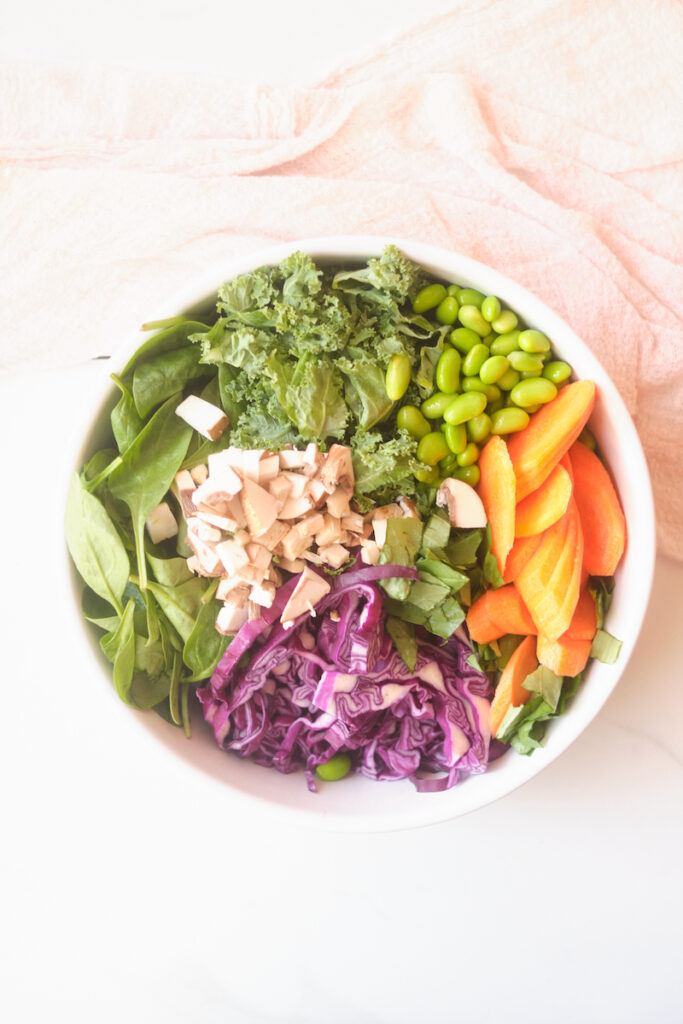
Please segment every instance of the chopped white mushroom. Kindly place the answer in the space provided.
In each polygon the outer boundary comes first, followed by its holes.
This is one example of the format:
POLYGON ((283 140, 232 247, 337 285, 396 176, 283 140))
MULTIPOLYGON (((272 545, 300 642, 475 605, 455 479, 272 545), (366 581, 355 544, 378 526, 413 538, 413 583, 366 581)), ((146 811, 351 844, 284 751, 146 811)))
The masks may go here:
POLYGON ((166 501, 157 505, 146 519, 146 526, 150 539, 154 543, 158 543, 178 534, 178 525, 166 501))
POLYGON ((214 475, 218 474, 225 468, 229 468, 241 475, 243 470, 242 450, 231 446, 219 452, 208 455, 208 467, 209 475, 214 475))
POLYGON ((323 528, 325 520, 323 515, 318 512, 312 512, 303 518, 294 528, 298 532, 307 537, 315 535, 319 530, 323 528))
POLYGON ((290 490, 287 497, 292 498, 300 498, 309 490, 310 482, 307 477, 300 473, 290 472, 282 472, 278 475, 280 479, 284 479, 290 484, 290 490))
POLYGON ((249 560, 245 548, 238 542, 234 539, 228 539, 216 545, 215 551, 217 556, 225 567, 229 574, 234 575, 238 574, 240 569, 247 565, 249 560))
POLYGON ((250 594, 251 600, 257 604, 264 607, 270 607, 273 603, 276 593, 276 587, 274 583, 263 581, 260 585, 252 586, 250 594))
POLYGON ((374 539, 381 549, 386 541, 387 523, 387 519, 378 519, 372 521, 372 524, 374 532, 374 539))
POLYGON ((364 526, 364 521, 363 516, 358 513, 352 512, 342 518, 341 524, 344 529, 354 533, 362 534, 364 526))
POLYGON ((217 600, 225 601, 233 590, 244 586, 243 581, 237 576, 223 576, 218 585, 215 596, 217 600))
POLYGON ((301 469, 304 465, 304 452, 297 450, 292 450, 284 449, 279 452, 279 458, 280 466, 284 469, 301 469))
POLYGON ((421 518, 415 502, 410 498, 403 496, 399 496, 397 501, 405 517, 411 518, 419 520, 421 518))
POLYGON ((279 513, 280 518, 284 520, 298 519, 314 508, 314 500, 310 494, 305 494, 297 498, 293 497, 287 498, 282 507, 279 513))
POLYGON ((201 570, 201 575, 210 576, 220 575, 222 568, 222 563, 213 545, 204 541, 188 530, 186 537, 187 543, 193 551, 199 563, 201 570))
POLYGON ((349 551, 342 545, 337 543, 319 549, 319 554, 327 565, 334 569, 338 569, 349 559, 349 551))
POLYGON ((324 456, 319 451, 317 445, 310 443, 306 448, 304 452, 304 460, 303 471, 306 477, 312 477, 316 475, 323 464, 324 456))
POLYGON ((260 619, 262 617, 262 613, 260 605, 252 600, 248 600, 248 621, 252 621, 260 619))
POLYGON ((226 602, 220 610, 217 617, 216 624, 216 628, 218 632, 224 635, 235 635, 248 619, 248 609, 246 601, 242 606, 226 602))
POLYGON ((300 558, 289 558, 281 555, 278 560, 278 565, 286 571, 295 574, 301 572, 305 566, 305 562, 300 558))
POLYGON ((327 491, 323 484, 318 479, 311 479, 309 487, 309 492, 315 503, 315 507, 319 507, 324 504, 327 497, 327 491))
POLYGON ((267 485, 279 475, 279 459, 277 455, 272 455, 261 459, 258 468, 258 483, 263 486, 267 485))
POLYGON ((211 473, 206 481, 195 490, 192 499, 195 506, 206 505, 218 511, 226 507, 230 502, 241 490, 243 485, 241 479, 231 467, 226 466, 218 473, 211 473))
POLYGON ((210 440, 217 440, 229 425, 229 421, 223 410, 195 395, 190 395, 176 407, 176 414, 203 436, 210 440))
POLYGON ((278 501, 266 490, 249 478, 245 478, 240 497, 248 529, 253 538, 257 538, 271 527, 277 518, 280 505, 278 501))
POLYGON ((245 479, 249 479, 256 483, 259 483, 260 467, 260 462, 265 450, 252 449, 242 451, 242 459, 243 475, 245 479))
POLYGON ((208 476, 208 467, 204 464, 200 464, 190 469, 190 474, 194 483, 198 486, 205 482, 208 476))
MULTIPOLYGON (((239 524, 233 519, 227 516, 218 515, 212 512, 208 512, 201 509, 196 511, 195 518, 218 529, 218 530, 233 533, 239 528, 239 524)), ((220 535, 214 539, 220 540, 220 535)))
POLYGON ((222 537, 221 529, 204 521, 198 515, 187 520, 188 533, 192 533, 200 540, 210 544, 214 544, 220 541, 222 537))
POLYGON ((272 551, 269 550, 260 543, 250 542, 245 549, 248 556, 250 564, 257 566, 265 571, 267 570, 272 559, 272 551))
POLYGON ((361 559, 365 564, 374 565, 379 564, 380 548, 378 544, 371 540, 365 540, 361 542, 361 559))
POLYGON ((307 548, 311 547, 312 538, 301 534, 295 528, 291 528, 286 536, 282 539, 281 544, 284 559, 293 560, 299 558, 307 548))
POLYGON ((325 563, 322 557, 319 553, 309 550, 304 552, 303 556, 305 560, 311 562, 312 564, 321 566, 325 563))
POLYGON ((316 534, 315 539, 317 546, 322 547, 339 541, 343 532, 341 523, 343 522, 329 514, 324 515, 324 522, 322 527, 316 534))
POLYGON ((277 499, 284 502, 291 492, 292 485, 285 474, 281 473, 276 476, 273 480, 268 483, 268 491, 277 499))
POLYGON ((328 495, 326 506, 329 513, 334 516, 341 519, 344 516, 349 514, 350 510, 350 502, 353 492, 339 486, 334 492, 328 495))
POLYGON ((278 518, 267 531, 259 536, 258 543, 272 552, 274 552, 283 538, 288 532, 290 528, 286 523, 281 522, 278 518))
POLYGON ((351 452, 348 447, 337 444, 333 444, 326 456, 319 478, 330 494, 339 486, 353 493, 355 481, 351 457, 351 452))
POLYGON ((331 589, 331 585, 324 579, 308 567, 305 567, 281 615, 282 626, 289 628, 300 615, 313 610, 315 606, 331 589))
POLYGON ((452 526, 460 528, 484 528, 488 522, 482 501, 473 487, 463 481, 452 478, 444 480, 438 490, 436 500, 437 505, 441 507, 447 507, 450 521, 452 526))
POLYGON ((174 480, 171 486, 171 491, 179 502, 184 516, 187 519, 194 514, 194 509, 193 496, 197 486, 190 472, 186 470, 180 470, 175 475, 174 480))

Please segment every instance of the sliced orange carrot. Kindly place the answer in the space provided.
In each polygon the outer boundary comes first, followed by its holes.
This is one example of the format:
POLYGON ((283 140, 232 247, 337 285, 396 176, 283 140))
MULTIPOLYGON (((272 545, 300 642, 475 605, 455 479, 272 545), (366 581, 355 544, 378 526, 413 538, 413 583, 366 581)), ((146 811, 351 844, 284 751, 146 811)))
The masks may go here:
POLYGON ((505 570, 503 574, 503 578, 506 583, 510 583, 516 579, 539 545, 541 541, 541 536, 538 535, 530 537, 516 539, 508 555, 505 570))
POLYGON ((584 586, 580 592, 579 599, 569 627, 559 639, 571 639, 592 640, 597 632, 597 616, 595 602, 588 588, 584 586))
POLYGON ((532 416, 526 428, 511 437, 508 447, 517 483, 516 498, 520 501, 537 489, 545 481, 562 457, 575 441, 590 416, 595 400, 595 384, 587 379, 569 384, 553 399, 532 416))
POLYGON ((572 482, 569 474, 562 464, 558 464, 541 486, 526 497, 517 505, 515 529, 516 537, 528 537, 541 533, 559 519, 565 513, 572 490, 572 482))
POLYGON ((515 585, 511 585, 487 591, 478 598, 469 609, 467 617, 467 624, 470 636, 475 642, 488 643, 508 634, 520 635, 533 634, 537 632, 535 625, 515 585))
POLYGON ((617 493, 606 469, 596 454, 578 441, 569 451, 575 479, 575 495, 584 534, 584 564, 590 575, 612 576, 623 554, 626 541, 626 526, 624 516, 617 493))
POLYGON ((522 685, 524 681, 538 666, 536 654, 536 638, 528 635, 515 650, 501 674, 491 706, 490 718, 491 734, 495 736, 506 714, 511 707, 518 707, 526 703, 532 695, 530 691, 525 689, 522 685))
POLYGON ((539 632, 554 640, 567 630, 575 610, 579 595, 583 546, 580 522, 575 502, 570 498, 566 514, 543 534, 539 546, 522 570, 516 581, 518 588, 539 632))
POLYGON ((470 606, 466 618, 466 624, 471 639, 477 643, 488 644, 504 635, 499 626, 494 623, 490 616, 488 603, 485 599, 491 591, 487 591, 470 606))
POLYGON ((506 444, 502 437, 495 435, 488 441, 482 452, 478 463, 480 474, 478 492, 483 504, 491 527, 492 541, 491 550, 497 560, 500 572, 504 573, 507 556, 514 542, 516 493, 515 476, 506 444))
POLYGON ((537 644, 537 654, 539 663, 548 668, 558 676, 575 676, 585 668, 591 650, 591 640, 587 639, 571 638, 564 636, 552 641, 543 635, 539 634, 537 644))

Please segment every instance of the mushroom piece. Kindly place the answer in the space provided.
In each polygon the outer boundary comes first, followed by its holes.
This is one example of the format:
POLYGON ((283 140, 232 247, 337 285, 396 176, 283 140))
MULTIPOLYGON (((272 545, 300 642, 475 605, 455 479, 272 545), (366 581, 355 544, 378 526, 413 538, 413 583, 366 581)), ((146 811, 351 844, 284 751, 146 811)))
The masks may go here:
POLYGON ((487 523, 486 513, 482 502, 475 489, 466 483, 452 478, 446 478, 438 489, 436 500, 437 505, 441 507, 447 507, 450 521, 452 526, 460 528, 484 528, 487 523))
POLYGON ((190 395, 176 407, 175 413, 208 440, 217 440, 229 425, 229 421, 223 410, 195 395, 190 395))
POLYGON ((163 501, 152 510, 146 520, 146 527, 150 538, 153 543, 157 543, 174 536, 178 535, 178 525, 167 503, 163 501))
POLYGON ((319 575, 307 566, 303 570, 299 579, 281 615, 281 621, 284 628, 289 628, 300 615, 314 610, 314 606, 330 591, 331 585, 319 575))

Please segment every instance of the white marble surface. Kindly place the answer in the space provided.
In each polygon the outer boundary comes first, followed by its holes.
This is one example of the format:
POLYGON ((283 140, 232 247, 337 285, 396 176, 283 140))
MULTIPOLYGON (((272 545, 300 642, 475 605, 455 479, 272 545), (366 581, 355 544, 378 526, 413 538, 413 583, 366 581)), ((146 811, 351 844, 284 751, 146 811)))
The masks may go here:
MULTIPOLYGON (((100 678, 84 678, 82 657, 63 627, 59 606, 64 600, 52 568, 60 511, 50 500, 63 469, 63 441, 97 369, 93 364, 71 365, 65 357, 63 370, 49 375, 16 373, 0 379, 0 410, 4 479, 0 518, 5 570, 0 599, 4 661, 0 867, 0 1015, 12 1024, 37 1021, 228 1024, 411 1024, 415 1022, 593 1022, 678 1024, 683 1018, 680 866, 683 853, 683 690, 681 686, 683 565, 659 560, 648 616, 634 657, 605 709, 571 749, 537 778, 501 802, 460 820, 414 832, 364 836, 301 832, 246 816, 178 762, 156 759, 146 734, 101 717, 100 678)), ((0 55, 156 69, 182 58, 199 71, 222 53, 217 24, 242 40, 228 49, 234 73, 280 81, 322 74, 330 65, 418 20, 414 2, 322 4, 293 4, 300 32, 289 32, 287 53, 278 42, 290 20, 293 5, 195 3, 194 22, 183 3, 120 3, 107 14, 80 0, 57 5, 10 0, 0 43, 0 55), (194 46, 185 45, 197 16, 204 29, 194 46), (365 29, 361 37, 351 26, 362 9, 365 29), (271 33, 259 29, 269 8, 271 33)), ((422 0, 420 16, 454 5, 422 0)), ((0 345, 21 344, 20 332, 0 345)))

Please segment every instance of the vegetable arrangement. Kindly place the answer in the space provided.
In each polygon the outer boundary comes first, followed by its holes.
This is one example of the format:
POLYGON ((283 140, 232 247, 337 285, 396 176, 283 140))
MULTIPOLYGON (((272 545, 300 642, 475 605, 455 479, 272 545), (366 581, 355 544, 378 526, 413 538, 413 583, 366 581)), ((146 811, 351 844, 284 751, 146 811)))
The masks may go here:
POLYGON ((479 773, 507 743, 526 755, 540 744, 546 722, 562 712, 579 685, 589 656, 613 662, 621 645, 602 628, 627 533, 619 499, 587 426, 596 395, 592 381, 571 381, 571 366, 554 358, 546 335, 522 325, 497 297, 431 280, 391 245, 363 268, 319 268, 302 252, 224 284, 218 292, 217 317, 209 324, 180 317, 160 325, 114 380, 121 395, 111 414, 112 445, 94 454, 72 481, 66 512, 66 542, 83 581, 82 613, 102 632, 100 643, 120 698, 137 708, 153 709, 190 735, 190 709, 197 698, 220 746, 284 772, 305 769, 310 789, 356 770, 374 779, 410 778, 419 790, 436 791, 454 785, 462 772, 479 773))

